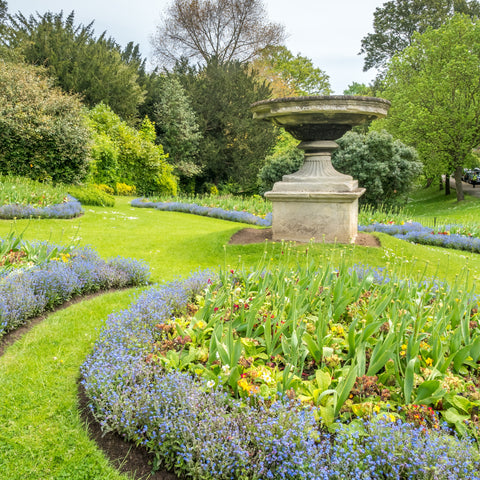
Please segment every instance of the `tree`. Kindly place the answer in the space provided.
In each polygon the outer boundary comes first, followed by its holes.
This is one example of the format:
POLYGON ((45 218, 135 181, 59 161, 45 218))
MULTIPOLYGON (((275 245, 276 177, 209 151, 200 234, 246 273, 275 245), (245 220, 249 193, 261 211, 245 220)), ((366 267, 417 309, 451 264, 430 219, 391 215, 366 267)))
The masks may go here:
POLYGON ((373 131, 365 135, 351 131, 346 133, 341 139, 337 140, 339 147, 332 155, 332 164, 340 172, 351 175, 358 180, 360 187, 366 188, 366 192, 360 199, 360 203, 369 204, 375 207, 397 205, 411 187, 415 178, 419 176, 422 170, 422 165, 415 150, 394 139, 390 133, 373 131))
POLYGON ((239 192, 248 193, 256 191, 256 181, 258 172, 264 162, 265 157, 275 141, 275 131, 271 123, 254 121, 249 105, 257 101, 269 98, 271 91, 267 85, 258 81, 257 76, 248 66, 237 61, 221 64, 213 59, 204 67, 199 70, 184 67, 183 74, 177 73, 187 93, 196 115, 202 137, 199 144, 198 159, 204 170, 198 180, 204 184, 211 183, 220 186, 228 184, 239 192))
POLYGON ((0 173, 24 176, 37 180, 70 183, 79 182, 86 177, 88 169, 88 156, 89 134, 84 119, 81 103, 77 97, 65 94, 53 85, 42 68, 0 60, 0 173))
POLYGON ((345 95, 358 96, 374 96, 374 93, 371 87, 366 86, 365 84, 361 84, 357 82, 353 82, 352 84, 348 86, 348 88, 344 90, 343 94, 345 95))
POLYGON ((143 100, 144 93, 138 82, 138 71, 142 64, 138 60, 138 50, 130 44, 124 53, 114 40, 105 36, 105 32, 95 39, 92 23, 86 26, 75 24, 74 11, 64 19, 63 12, 56 14, 48 12, 42 15, 24 17, 21 13, 9 17, 8 25, 1 40, 10 49, 20 52, 26 62, 35 65, 43 65, 56 80, 58 86, 68 92, 81 94, 84 102, 90 107, 102 102, 108 104, 115 112, 125 118, 136 117, 138 104, 143 100))
POLYGON ((328 75, 319 68, 315 67, 310 59, 299 54, 295 56, 284 46, 269 46, 262 50, 260 54, 253 62, 253 68, 258 71, 258 75, 269 82, 274 97, 302 96, 307 95, 326 95, 331 94, 331 89, 328 75))
POLYGON ((218 63, 223 64, 235 60, 246 62, 250 60, 268 45, 278 45, 284 40, 284 30, 282 26, 266 21, 266 13, 261 0, 173 0, 161 22, 152 41, 154 52, 161 65, 173 65, 183 57, 195 62, 200 61, 204 64, 215 58, 218 63))
POLYGON ((456 13, 461 13, 471 16, 472 18, 480 16, 480 3, 476 0, 390 0, 375 10, 373 23, 374 33, 368 34, 362 39, 360 54, 365 55, 364 72, 374 67, 383 71, 389 59, 398 52, 411 45, 415 32, 423 33, 429 28, 437 29, 456 13))
POLYGON ((160 100, 156 106, 154 119, 160 132, 159 139, 169 156, 168 161, 174 168, 175 174, 179 176, 184 189, 191 179, 201 173, 201 169, 196 160, 196 156, 201 135, 195 113, 191 107, 190 102, 180 81, 173 75, 166 75, 163 81, 160 100))
POLYGON ((480 144, 480 41, 480 22, 463 15, 455 15, 450 21, 437 30, 429 29, 424 34, 415 36, 413 44, 394 58, 389 66, 385 82, 386 89, 381 95, 393 102, 387 119, 381 121, 381 127, 386 128, 393 134, 416 148, 424 164, 427 175, 431 176, 451 172, 455 174, 457 200, 464 200, 461 179, 463 169, 470 161, 472 150, 480 144))

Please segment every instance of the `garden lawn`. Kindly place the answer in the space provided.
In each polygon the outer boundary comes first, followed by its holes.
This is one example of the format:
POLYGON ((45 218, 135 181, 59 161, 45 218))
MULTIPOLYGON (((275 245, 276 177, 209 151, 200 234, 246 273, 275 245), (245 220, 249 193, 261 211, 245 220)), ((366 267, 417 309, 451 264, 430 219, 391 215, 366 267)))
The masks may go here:
POLYGON ((113 311, 125 308, 132 302, 133 289, 102 295, 58 311, 39 324, 19 341, 12 345, 0 359, 0 478, 12 480, 77 479, 117 479, 124 478, 114 470, 89 438, 77 409, 77 381, 79 374, 79 366, 90 351, 97 336, 97 329, 101 327, 107 315, 113 311))
MULTIPOLYGON (((77 410, 77 382, 80 366, 91 349, 108 314, 128 307, 132 300, 132 290, 107 294, 56 312, 24 336, 22 340, 10 347, 0 361, 0 477, 10 479, 69 479, 76 480, 125 478, 112 469, 87 435, 77 410)), ((201 268, 235 265, 239 262, 253 266, 264 253, 264 244, 225 246, 232 234, 247 225, 173 212, 161 212, 151 209, 135 209, 129 206, 129 199, 118 198, 115 208, 85 207, 85 215, 79 220, 22 220, 15 223, 20 231, 28 225, 24 238, 48 240, 54 243, 68 244, 80 236, 79 245, 92 245, 103 258, 118 255, 146 260, 152 267, 153 281, 169 280, 179 275, 188 276, 191 271, 201 268)), ((376 266, 401 265, 407 276, 436 276, 441 280, 453 281, 456 276, 467 271, 465 264, 469 265, 469 280, 480 277, 479 255, 409 244, 386 235, 379 235, 384 248, 320 245, 295 247, 298 255, 313 255, 319 263, 332 256, 338 261, 341 256, 351 263, 366 263, 376 266)), ((267 251, 273 265, 285 247, 280 242, 267 251)), ((0 221, 0 236, 10 232, 12 221, 0 221)))

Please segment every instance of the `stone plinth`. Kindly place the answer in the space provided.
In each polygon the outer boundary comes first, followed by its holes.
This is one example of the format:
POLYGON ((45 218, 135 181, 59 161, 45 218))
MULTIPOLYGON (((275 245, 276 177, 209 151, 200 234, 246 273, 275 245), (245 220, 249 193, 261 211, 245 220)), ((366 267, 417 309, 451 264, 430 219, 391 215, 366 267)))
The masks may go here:
POLYGON ((348 192, 327 192, 323 193, 293 192, 268 192, 264 195, 273 202, 273 219, 272 230, 274 240, 291 240, 305 242, 309 241, 335 243, 353 243, 357 235, 358 213, 358 198, 364 193, 365 189, 358 189, 348 192))

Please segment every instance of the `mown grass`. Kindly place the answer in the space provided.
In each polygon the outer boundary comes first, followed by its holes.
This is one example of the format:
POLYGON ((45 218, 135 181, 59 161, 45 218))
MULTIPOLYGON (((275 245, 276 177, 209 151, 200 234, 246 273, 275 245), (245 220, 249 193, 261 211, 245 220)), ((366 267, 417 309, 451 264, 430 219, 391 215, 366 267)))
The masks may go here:
POLYGON ((127 307, 132 300, 133 290, 125 290, 107 294, 73 305, 67 309, 58 311, 39 324, 19 341, 12 345, 0 359, 0 478, 12 480, 69 479, 115 479, 124 478, 114 470, 89 438, 79 414, 77 400, 77 383, 80 365, 91 349, 100 327, 110 312, 127 307))
MULTIPOLYGON (((76 395, 79 368, 90 350, 107 315, 113 311, 126 308, 132 300, 132 291, 122 291, 101 296, 54 313, 11 347, 0 361, 0 479, 108 479, 127 478, 114 471, 88 436, 79 415, 76 395)), ((171 212, 161 212, 151 209, 135 209, 129 206, 129 199, 117 197, 115 208, 86 207, 83 218, 71 220, 23 220, 15 222, 15 228, 21 231, 28 225, 25 236, 29 240, 38 239, 63 244, 77 241, 81 245, 92 245, 102 257, 121 256, 144 259, 152 266, 153 281, 165 281, 200 268, 242 264, 253 266, 264 253, 265 245, 227 245, 232 234, 247 226, 220 220, 171 212)), ((469 269, 469 283, 480 276, 478 255, 410 244, 385 235, 379 235, 383 248, 331 245, 300 245, 295 248, 299 255, 311 255, 319 264, 327 257, 337 260, 345 256, 349 262, 391 267, 396 265, 412 277, 432 276, 450 282, 469 269)), ((431 216, 443 211, 433 201, 422 209, 420 200, 415 215, 429 212, 431 216)), ((271 259, 282 254, 283 244, 277 243, 268 249, 271 259)), ((4 220, 0 222, 0 236, 6 235, 12 227, 12 222, 4 220)), ((465 208, 474 210, 480 207, 480 202, 474 199, 465 203, 465 208)))

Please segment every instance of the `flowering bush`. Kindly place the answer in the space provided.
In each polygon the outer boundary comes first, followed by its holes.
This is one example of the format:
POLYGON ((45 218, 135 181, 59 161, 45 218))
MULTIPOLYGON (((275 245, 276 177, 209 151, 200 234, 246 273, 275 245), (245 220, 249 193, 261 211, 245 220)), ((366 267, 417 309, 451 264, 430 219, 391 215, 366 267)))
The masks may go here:
POLYGON ((315 269, 313 265, 292 269, 287 262, 272 273, 262 263, 254 272, 229 270, 217 276, 209 272, 198 273, 184 282, 176 281, 145 292, 130 309, 110 316, 93 352, 82 368, 83 380, 92 410, 104 428, 116 431, 155 454, 158 464, 197 479, 332 478, 438 478, 479 479, 479 452, 464 439, 460 441, 440 430, 440 419, 455 427, 464 436, 478 432, 480 334, 474 298, 460 298, 455 288, 448 290, 432 283, 419 285, 397 279, 391 272, 388 280, 375 283, 375 276, 368 268, 351 270, 324 265, 315 269))
POLYGON ((76 295, 81 295, 104 289, 147 284, 149 277, 149 269, 146 264, 138 260, 117 258, 107 261, 102 260, 94 251, 88 248, 64 249, 50 245, 44 248, 49 260, 39 264, 32 264, 27 268, 20 268, 5 272, 0 278, 0 337, 24 323, 30 318, 67 301, 76 295))
POLYGON ((189 204, 181 202, 151 202, 144 198, 133 199, 131 203, 132 207, 151 208, 155 208, 164 211, 176 211, 217 218, 231 221, 244 223, 267 227, 272 225, 272 217, 271 213, 267 213, 264 218, 252 214, 246 211, 223 210, 222 208, 202 206, 195 204, 189 204))

